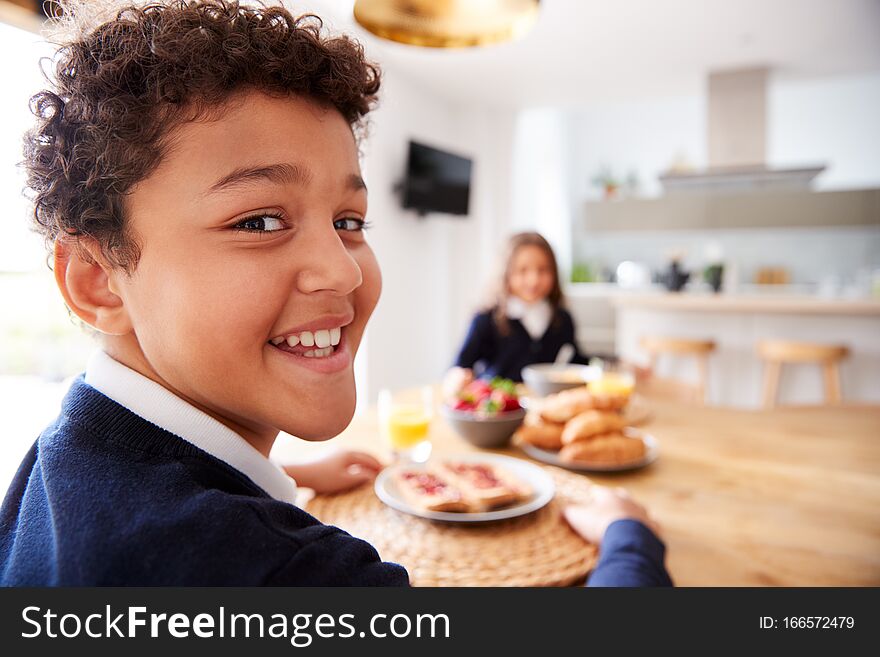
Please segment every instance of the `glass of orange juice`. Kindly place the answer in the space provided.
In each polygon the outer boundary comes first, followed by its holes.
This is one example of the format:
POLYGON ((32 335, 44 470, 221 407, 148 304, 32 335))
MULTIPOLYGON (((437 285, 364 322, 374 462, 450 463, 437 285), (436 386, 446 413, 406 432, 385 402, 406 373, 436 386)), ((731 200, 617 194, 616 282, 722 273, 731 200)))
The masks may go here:
POLYGON ((601 377, 588 382, 588 388, 592 393, 628 397, 631 395, 634 390, 636 382, 636 376, 631 366, 617 362, 604 364, 601 377))
POLYGON ((378 401, 378 411, 380 427, 383 438, 390 446, 396 457, 406 461, 419 463, 427 461, 431 453, 430 426, 434 411, 433 400, 433 390, 429 385, 415 390, 396 392, 385 389, 380 391, 378 401))

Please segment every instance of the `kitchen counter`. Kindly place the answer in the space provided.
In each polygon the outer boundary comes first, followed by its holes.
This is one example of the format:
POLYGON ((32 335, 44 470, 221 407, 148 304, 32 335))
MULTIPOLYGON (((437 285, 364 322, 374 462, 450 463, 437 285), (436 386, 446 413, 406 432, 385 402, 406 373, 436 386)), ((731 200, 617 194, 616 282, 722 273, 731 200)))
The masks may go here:
MULTIPOLYGON (((844 401, 880 404, 880 302, 873 300, 824 299, 804 296, 667 295, 619 295, 610 300, 615 312, 615 350, 628 360, 647 363, 647 358, 640 346, 641 337, 648 335, 715 341, 716 348, 709 360, 708 396, 711 403, 746 408, 760 407, 764 365, 756 351, 759 340, 772 339, 846 345, 851 353, 841 364, 841 378, 844 401)), ((824 397, 820 367, 815 364, 785 365, 781 379, 779 402, 783 404, 819 404, 824 397)), ((692 381, 697 377, 696 359, 666 355, 659 362, 657 375, 692 381)))
MULTIPOLYGON (((616 353, 633 362, 647 364, 647 355, 640 349, 640 339, 646 335, 676 337, 715 341, 717 348, 710 358, 708 392, 710 403, 755 409, 761 405, 763 365, 756 352, 756 344, 763 339, 784 339, 798 341, 845 344, 850 348, 850 356, 841 365, 843 396, 848 402, 880 404, 880 298, 824 297, 809 293, 810 287, 793 285, 769 289, 758 286, 743 286, 738 294, 698 292, 670 293, 661 288, 628 291, 611 284, 574 284, 565 289, 568 305, 574 317, 579 345, 584 352, 593 354, 616 353)), ((818 367, 807 365, 785 366, 780 384, 780 403, 804 404, 821 402, 823 396, 821 372, 818 367)), ((693 381, 697 376, 697 364, 692 358, 662 357, 658 366, 658 375, 693 381)))

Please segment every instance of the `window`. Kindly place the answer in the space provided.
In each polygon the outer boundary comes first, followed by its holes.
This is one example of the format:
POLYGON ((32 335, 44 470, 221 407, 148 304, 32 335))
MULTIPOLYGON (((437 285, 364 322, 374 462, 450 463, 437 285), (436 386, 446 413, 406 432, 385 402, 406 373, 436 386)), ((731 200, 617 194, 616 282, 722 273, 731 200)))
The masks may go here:
POLYGON ((51 47, 35 34, 0 22, 0 61, 17 64, 3 66, 3 93, 0 97, 0 215, 2 230, 0 241, 0 393, 5 440, 0 441, 0 492, 4 491, 22 458, 39 433, 58 412, 60 400, 69 384, 66 379, 82 371, 94 343, 69 317, 50 271, 41 238, 30 230, 28 217, 31 208, 22 193, 26 178, 21 167, 23 134, 33 122, 28 103, 28 98, 46 84, 38 60, 51 54, 51 47))

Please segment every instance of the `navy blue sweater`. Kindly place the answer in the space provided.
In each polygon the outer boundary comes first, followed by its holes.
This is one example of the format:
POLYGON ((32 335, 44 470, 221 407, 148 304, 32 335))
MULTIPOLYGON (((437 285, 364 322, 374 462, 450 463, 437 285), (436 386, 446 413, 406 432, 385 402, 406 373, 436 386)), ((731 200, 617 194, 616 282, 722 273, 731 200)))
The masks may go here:
POLYGON ((60 417, 42 433, 18 470, 0 510, 0 583, 7 586, 86 585, 240 585, 408 585, 408 575, 400 565, 381 562, 373 546, 321 522, 295 506, 273 499, 246 476, 180 438, 144 420, 80 380, 75 382, 64 400, 60 417))
MULTIPOLYGON (((325 525, 299 508, 271 498, 246 476, 187 442, 137 416, 78 379, 65 397, 59 418, 43 432, 21 464, 0 510, 0 584, 7 586, 256 585, 407 585, 409 576, 401 566, 382 562, 373 547, 337 528, 325 525)), ((614 522, 606 532, 599 563, 589 579, 590 586, 650 586, 670 583, 663 566, 664 546, 643 524, 630 520, 614 522)))
POLYGON ((665 546, 651 530, 640 522, 630 519, 622 519, 614 522, 606 529, 603 539, 598 563, 588 578, 587 585, 593 587, 666 587, 674 585, 664 565, 665 555, 665 546))
MULTIPOLYGON (((522 382, 521 370, 525 365, 554 362, 560 348, 567 343, 576 346, 573 321, 570 314, 564 309, 560 308, 542 337, 534 341, 518 319, 508 319, 509 331, 503 335, 495 321, 491 310, 477 314, 473 319, 455 363, 459 367, 475 369, 477 375, 483 377, 498 376, 522 382)), ((589 357, 577 351, 572 362, 586 365, 589 357)))

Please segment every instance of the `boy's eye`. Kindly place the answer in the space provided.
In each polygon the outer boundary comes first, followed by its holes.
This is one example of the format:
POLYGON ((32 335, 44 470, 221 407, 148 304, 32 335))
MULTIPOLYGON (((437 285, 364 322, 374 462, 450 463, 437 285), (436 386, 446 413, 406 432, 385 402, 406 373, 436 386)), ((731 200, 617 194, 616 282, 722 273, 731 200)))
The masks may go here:
POLYGON ((262 214, 246 218, 236 224, 234 228, 238 230, 256 232, 273 232, 287 228, 280 217, 269 214, 262 214))
POLYGON ((337 230, 342 230, 356 232, 362 231, 368 228, 369 224, 363 219, 352 217, 348 217, 335 220, 334 223, 334 228, 337 230))

